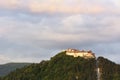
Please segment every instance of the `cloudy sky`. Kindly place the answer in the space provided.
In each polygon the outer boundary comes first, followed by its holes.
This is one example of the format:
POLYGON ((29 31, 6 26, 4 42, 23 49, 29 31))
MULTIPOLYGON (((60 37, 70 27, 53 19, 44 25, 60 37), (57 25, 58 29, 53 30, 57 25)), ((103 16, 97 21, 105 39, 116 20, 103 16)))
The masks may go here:
POLYGON ((48 59, 60 51, 67 48, 75 48, 79 49, 92 50, 96 55, 97 56, 103 56, 117 63, 120 63, 120 9, 120 0, 0 0, 0 64, 10 62, 39 62, 44 59, 44 60, 48 59))

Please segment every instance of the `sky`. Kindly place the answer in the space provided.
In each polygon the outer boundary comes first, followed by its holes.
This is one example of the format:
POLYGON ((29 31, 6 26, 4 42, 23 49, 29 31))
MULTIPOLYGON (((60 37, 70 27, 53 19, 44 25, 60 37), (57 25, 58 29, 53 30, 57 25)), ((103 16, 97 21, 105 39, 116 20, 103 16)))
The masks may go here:
POLYGON ((47 60, 62 50, 69 48, 75 48, 81 50, 92 50, 98 58, 98 56, 103 56, 108 59, 117 63, 120 63, 120 9, 120 0, 0 0, 0 64, 11 62, 39 62, 42 60, 47 60))

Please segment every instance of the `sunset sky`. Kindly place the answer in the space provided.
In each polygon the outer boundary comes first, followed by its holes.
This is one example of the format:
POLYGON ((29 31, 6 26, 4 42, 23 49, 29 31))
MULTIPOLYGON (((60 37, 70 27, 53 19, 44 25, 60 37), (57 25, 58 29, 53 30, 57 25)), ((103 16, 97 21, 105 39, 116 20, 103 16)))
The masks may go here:
POLYGON ((52 56, 53 56, 60 51, 64 49, 70 48, 74 48, 82 50, 82 49, 87 50, 92 50, 96 55, 97 56, 103 56, 117 63, 120 63, 120 0, 0 0, 0 64, 10 62, 39 62, 44 59, 44 60, 48 59, 52 56))

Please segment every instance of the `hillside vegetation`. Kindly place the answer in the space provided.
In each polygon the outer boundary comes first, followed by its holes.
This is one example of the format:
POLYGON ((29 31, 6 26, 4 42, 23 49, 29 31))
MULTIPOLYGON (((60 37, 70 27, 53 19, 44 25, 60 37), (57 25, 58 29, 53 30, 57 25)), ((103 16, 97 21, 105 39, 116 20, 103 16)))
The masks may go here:
POLYGON ((12 72, 4 77, 1 78, 1 80, 97 80, 97 70, 96 72, 97 64, 96 65, 97 61, 99 63, 98 66, 100 68, 100 72, 101 76, 100 75, 100 80, 120 80, 120 65, 114 63, 110 61, 109 60, 102 57, 99 57, 97 60, 94 58, 85 59, 81 57, 78 57, 74 58, 73 56, 69 56, 64 53, 66 52, 61 52, 53 57, 48 61, 42 61, 41 63, 37 64, 32 64, 29 66, 23 67, 25 68, 18 69, 12 72))
POLYGON ((12 72, 8 75, 3 78, 2 80, 96 80, 96 73, 95 69, 96 61, 94 58, 90 59, 85 59, 80 57, 74 58, 75 57, 65 55, 65 52, 63 52, 58 54, 54 57, 52 57, 50 61, 43 61, 39 64, 33 64, 27 67, 25 67, 21 69, 17 69, 16 71, 12 72))
POLYGON ((0 76, 4 76, 11 72, 12 71, 13 71, 18 68, 22 68, 22 67, 30 65, 32 63, 9 63, 1 65, 0 66, 0 76))
POLYGON ((115 62, 109 61, 109 60, 102 57, 100 57, 97 59, 99 62, 98 66, 100 67, 101 75, 101 80, 120 80, 120 65, 118 64, 113 63, 115 62))

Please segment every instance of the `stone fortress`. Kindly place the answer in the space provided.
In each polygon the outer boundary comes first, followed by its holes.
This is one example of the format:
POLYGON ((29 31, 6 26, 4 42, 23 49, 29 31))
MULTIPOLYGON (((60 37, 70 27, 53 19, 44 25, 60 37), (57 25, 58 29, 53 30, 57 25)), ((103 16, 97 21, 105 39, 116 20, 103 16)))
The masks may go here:
POLYGON ((79 57, 84 57, 86 59, 91 58, 95 58, 95 56, 93 52, 89 50, 90 51, 81 50, 81 51, 76 49, 72 49, 70 48, 66 50, 64 51, 66 51, 66 55, 68 55, 76 57, 81 56, 79 57))

